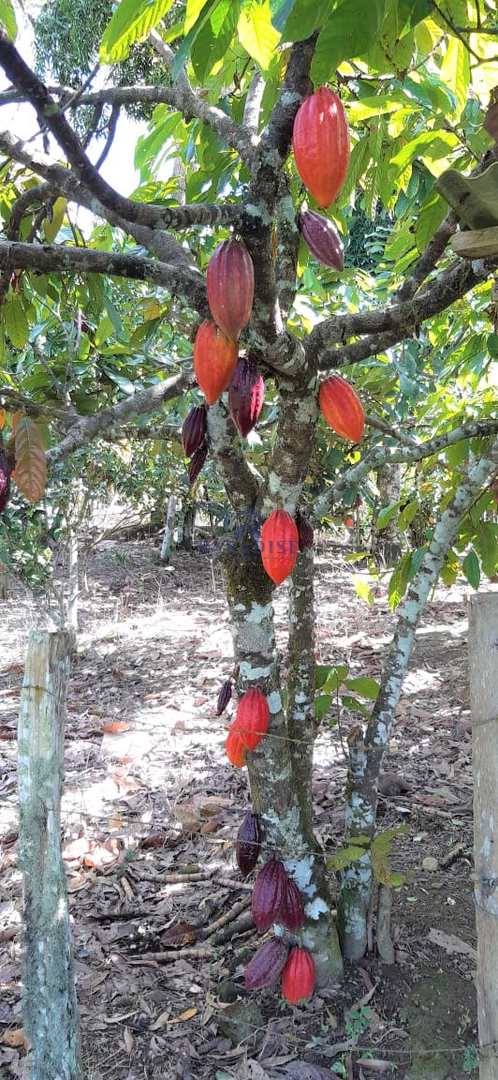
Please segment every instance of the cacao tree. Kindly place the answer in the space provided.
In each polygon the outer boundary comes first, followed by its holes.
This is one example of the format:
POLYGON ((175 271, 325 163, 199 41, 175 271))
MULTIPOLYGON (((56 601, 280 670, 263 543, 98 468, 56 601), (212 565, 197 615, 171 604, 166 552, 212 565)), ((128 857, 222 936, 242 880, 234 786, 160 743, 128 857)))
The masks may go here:
MULTIPOLYGON (((48 146, 0 130, 2 184, 0 401, 6 412, 3 499, 11 475, 30 498, 22 473, 33 466, 29 448, 20 457, 15 415, 46 429, 50 471, 77 453, 87 460, 93 440, 138 440, 152 413, 167 412, 160 425, 171 445, 184 446, 192 485, 206 468, 215 470, 230 509, 230 530, 220 545, 237 670, 238 711, 227 736, 227 755, 234 766, 247 768, 252 809, 239 842, 243 872, 251 867, 246 844, 254 842, 263 859, 253 905, 256 925, 277 925, 278 934, 248 973, 248 986, 266 985, 278 972, 286 1000, 297 1002, 311 993, 315 982, 341 978, 343 956, 358 960, 367 947, 367 917, 373 890, 377 784, 417 626, 432 586, 463 571, 473 588, 498 564, 498 530, 491 484, 498 471, 496 364, 498 313, 493 281, 498 251, 470 259, 452 253, 463 226, 483 229, 498 224, 497 202, 476 185, 482 173, 498 193, 496 150, 485 113, 494 81, 493 4, 474 0, 347 0, 334 4, 304 0, 221 0, 118 4, 103 31, 99 56, 112 73, 106 81, 87 75, 88 47, 76 92, 42 82, 24 59, 10 3, 0 3, 0 64, 8 80, 0 105, 30 104, 48 146), (312 527, 331 520, 337 508, 351 508, 374 484, 377 473, 403 467, 405 493, 382 509, 403 537, 427 500, 434 514, 417 545, 408 543, 390 578, 389 599, 398 612, 398 624, 370 714, 351 706, 345 847, 339 855, 339 927, 333 921, 330 875, 313 832, 312 781, 313 745, 324 713, 314 688, 338 687, 344 678, 331 669, 323 682, 315 670, 312 527), (141 183, 129 198, 114 189, 88 152, 96 127, 82 129, 82 110, 125 110, 153 109, 134 152, 141 183), (288 581, 288 642, 285 686, 275 640, 273 592, 288 581), (158 78, 123 86, 123 65, 139 48, 158 78), (373 222, 368 251, 358 241, 358 220, 373 222), (74 207, 91 211, 91 226, 76 223, 74 207), (348 230, 357 235, 348 257, 348 230)), ((108 123, 107 149, 117 129, 108 123)))

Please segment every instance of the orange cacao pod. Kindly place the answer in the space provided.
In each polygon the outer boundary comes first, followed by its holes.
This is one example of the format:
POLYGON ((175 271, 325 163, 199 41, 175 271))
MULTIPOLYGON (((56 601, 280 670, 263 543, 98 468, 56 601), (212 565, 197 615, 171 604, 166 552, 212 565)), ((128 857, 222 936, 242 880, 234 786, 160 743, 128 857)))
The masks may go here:
POLYGON ((265 388, 263 379, 257 370, 255 363, 249 359, 243 358, 238 361, 229 390, 229 399, 230 411, 235 424, 243 437, 246 437, 255 425, 259 417, 263 405, 265 388))
POLYGON ((245 971, 245 984, 247 991, 274 985, 278 980, 286 963, 288 954, 288 946, 280 939, 273 938, 261 946, 249 963, 245 971))
POLYGON ((267 699, 259 689, 250 689, 241 698, 238 705, 234 725, 243 743, 248 750, 254 750, 268 730, 269 716, 269 709, 267 699))
POLYGON ((305 921, 305 916, 303 900, 299 889, 295 882, 288 876, 287 885, 284 894, 280 915, 280 921, 289 931, 293 932, 302 927, 305 921))
POLYGON ((306 949, 296 946, 292 948, 282 974, 282 995, 290 1004, 296 1004, 309 998, 313 992, 315 985, 315 964, 311 953, 306 949))
POLYGON ((237 346, 211 320, 205 320, 200 326, 197 332, 194 345, 194 367, 196 379, 209 405, 213 405, 221 394, 229 385, 234 372, 237 360, 237 346))
POLYGON ((328 425, 341 437, 355 443, 359 442, 363 434, 365 423, 365 413, 359 397, 347 381, 335 373, 321 384, 319 394, 319 404, 322 415, 328 425))
POLYGON ((243 875, 246 876, 253 870, 256 865, 259 855, 261 843, 261 827, 259 815, 248 810, 239 828, 236 843, 236 858, 237 864, 243 875))
POLYGON ((243 243, 235 239, 229 239, 219 244, 210 260, 207 270, 207 297, 213 319, 226 336, 237 342, 241 331, 250 319, 254 295, 254 269, 251 257, 243 243))
POLYGON ((264 569, 270 578, 278 585, 290 575, 295 565, 298 553, 299 543, 299 536, 297 527, 293 519, 286 511, 280 509, 273 512, 264 523, 261 530, 260 547, 264 569))
POLYGON ((272 924, 279 918, 285 891, 287 887, 288 877, 284 865, 280 860, 273 856, 262 868, 257 875, 252 895, 251 907, 254 922, 259 932, 267 931, 272 924))
POLYGON ((229 730, 225 743, 225 750, 230 763, 239 768, 244 767, 245 761, 246 748, 242 741, 239 733, 232 726, 229 730))
POLYGON ((311 252, 319 262, 338 271, 342 270, 344 265, 343 246, 340 236, 332 223, 328 219, 313 211, 307 210, 301 213, 299 219, 299 225, 302 236, 311 252))
POLYGON ((346 178, 349 161, 349 136, 347 122, 343 106, 338 96, 325 87, 321 87, 303 102, 295 116, 292 140, 296 166, 303 183, 321 207, 328 208, 342 189, 346 178))

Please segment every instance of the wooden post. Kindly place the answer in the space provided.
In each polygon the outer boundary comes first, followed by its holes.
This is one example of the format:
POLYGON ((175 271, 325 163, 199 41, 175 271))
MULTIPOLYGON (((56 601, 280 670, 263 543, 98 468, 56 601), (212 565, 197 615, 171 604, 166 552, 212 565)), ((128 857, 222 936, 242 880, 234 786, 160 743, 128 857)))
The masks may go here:
POLYGON ((163 539, 160 554, 160 560, 165 565, 169 564, 173 542, 175 514, 176 514, 176 502, 175 497, 172 493, 168 498, 163 539))
POLYGON ((61 853, 60 810, 63 773, 65 694, 69 671, 71 636, 68 632, 32 631, 29 637, 20 707, 18 735, 18 776, 20 807, 19 847, 20 865, 23 878, 25 950, 24 993, 24 1026, 32 1045, 32 1080, 76 1080, 80 1076, 78 1016, 73 970, 65 872, 61 853))
POLYGON ((477 979, 478 1017, 480 1059, 479 1080, 496 1080, 498 1073, 498 823, 497 803, 498 783, 498 592, 471 596, 469 615, 469 651, 473 746, 474 805, 474 859, 476 920, 478 944, 477 979))

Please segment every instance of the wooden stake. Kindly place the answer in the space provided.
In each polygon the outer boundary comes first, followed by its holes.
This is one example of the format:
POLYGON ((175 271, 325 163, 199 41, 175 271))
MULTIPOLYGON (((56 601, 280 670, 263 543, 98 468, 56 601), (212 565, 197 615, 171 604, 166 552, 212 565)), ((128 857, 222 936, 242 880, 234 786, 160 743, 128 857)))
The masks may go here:
POLYGON ((475 901, 478 944, 477 977, 478 1019, 480 1056, 479 1080, 496 1080, 498 1073, 498 855, 497 829, 498 823, 497 803, 498 781, 498 592, 470 597, 469 640, 470 682, 473 740, 475 901))
POLYGON ((20 707, 18 734, 19 765, 18 776, 20 806, 19 855, 23 882, 25 949, 23 1025, 32 1044, 32 1080, 76 1080, 80 1077, 78 1015, 73 970, 65 872, 62 858, 60 832, 60 809, 63 773, 65 694, 69 671, 70 633, 42 631, 32 631, 29 637, 20 707))

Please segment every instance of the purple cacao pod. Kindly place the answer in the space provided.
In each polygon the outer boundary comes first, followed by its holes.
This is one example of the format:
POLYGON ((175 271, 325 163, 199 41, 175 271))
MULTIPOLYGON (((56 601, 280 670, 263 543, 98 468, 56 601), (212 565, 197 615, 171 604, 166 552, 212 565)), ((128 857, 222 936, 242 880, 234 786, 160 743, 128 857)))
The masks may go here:
POLYGON ((190 458, 201 446, 205 439, 207 427, 207 414, 205 406, 193 406, 190 410, 182 426, 182 441, 185 455, 190 458))
POLYGON ((229 679, 224 682, 221 687, 217 699, 216 716, 221 716, 227 707, 232 697, 232 681, 229 679))
POLYGON ((0 446, 0 514, 5 509, 10 495, 10 470, 6 455, 3 449, 0 446))
POLYGON ((305 919, 304 906, 302 897, 299 889, 295 882, 290 878, 288 878, 287 888, 284 893, 283 901, 280 914, 280 922, 290 931, 295 931, 303 926, 305 919))
POLYGON ((208 451, 207 443, 205 441, 194 453, 190 459, 188 471, 190 485, 193 485, 199 474, 205 462, 208 451))
POLYGON ((343 257, 343 247, 341 239, 333 224, 326 218, 314 211, 306 210, 299 215, 299 227, 307 246, 316 259, 324 265, 339 271, 343 269, 344 262, 343 257))
POLYGON ((246 437, 255 425, 261 412, 265 394, 264 380, 258 372, 255 363, 249 358, 241 358, 238 362, 229 389, 229 401, 230 411, 235 424, 243 437, 246 437))
POLYGON ((247 990, 253 990, 274 985, 278 980, 287 961, 288 953, 288 946, 280 939, 273 938, 262 945, 251 960, 245 970, 245 985, 247 990))
POLYGON ((247 876, 255 867, 259 856, 261 844, 261 825, 259 815, 248 811, 245 816, 239 828, 236 843, 236 858, 237 864, 243 875, 247 876))
POLYGON ((299 538, 298 545, 301 552, 313 546, 314 536, 313 528, 307 519, 299 512, 296 516, 296 522, 299 538))
POLYGON ((252 895, 252 910, 253 920, 259 932, 267 931, 272 924, 279 919, 288 881, 288 875, 282 862, 274 856, 263 866, 257 876, 252 895))

